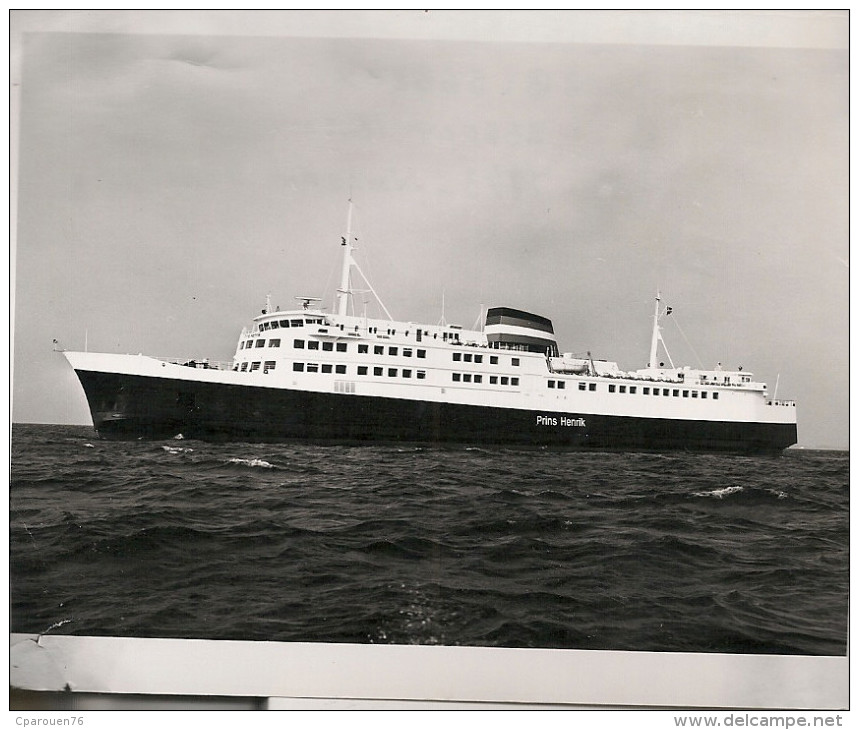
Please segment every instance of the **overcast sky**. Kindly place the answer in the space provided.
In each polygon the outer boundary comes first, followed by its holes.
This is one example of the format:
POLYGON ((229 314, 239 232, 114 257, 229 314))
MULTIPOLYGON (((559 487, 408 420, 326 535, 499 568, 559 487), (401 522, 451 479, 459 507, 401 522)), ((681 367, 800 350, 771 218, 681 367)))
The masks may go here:
POLYGON ((177 14, 159 26, 157 14, 14 14, 13 77, 19 134, 15 265, 13 421, 91 424, 82 390, 62 357, 51 351, 53 337, 69 348, 152 354, 230 359, 241 328, 263 307, 268 292, 283 309, 298 295, 322 296, 331 307, 350 194, 361 265, 394 318, 435 323, 440 317, 472 327, 482 306, 513 306, 552 318, 561 349, 616 360, 624 370, 646 366, 653 298, 658 287, 675 312, 663 331, 675 364, 741 366, 797 402, 801 445, 844 448, 848 445, 848 56, 846 14, 795 13, 783 32, 776 16, 758 13, 698 16, 670 13, 401 13, 382 13, 177 14))

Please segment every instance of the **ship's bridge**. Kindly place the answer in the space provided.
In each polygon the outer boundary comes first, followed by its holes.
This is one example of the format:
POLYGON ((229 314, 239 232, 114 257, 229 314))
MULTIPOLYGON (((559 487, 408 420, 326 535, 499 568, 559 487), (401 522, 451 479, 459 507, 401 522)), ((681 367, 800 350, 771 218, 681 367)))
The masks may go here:
POLYGON ((365 338, 420 343, 430 340, 453 345, 486 346, 486 340, 482 332, 463 328, 453 324, 428 325, 416 323, 328 313, 313 308, 287 311, 266 311, 255 317, 250 328, 244 328, 239 339, 238 351, 258 346, 250 341, 274 337, 279 347, 279 336, 289 336, 282 330, 299 330, 302 334, 325 338, 365 338))

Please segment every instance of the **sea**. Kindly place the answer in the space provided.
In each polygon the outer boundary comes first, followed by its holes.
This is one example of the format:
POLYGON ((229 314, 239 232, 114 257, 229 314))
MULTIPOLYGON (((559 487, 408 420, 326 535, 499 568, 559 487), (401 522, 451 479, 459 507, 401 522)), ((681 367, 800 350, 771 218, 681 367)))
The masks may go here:
POLYGON ((845 451, 789 450, 778 456, 740 456, 681 453, 603 453, 472 447, 331 446, 242 442, 216 443, 182 439, 116 442, 100 440, 91 427, 14 424, 11 436, 10 529, 10 612, 11 632, 266 641, 809 655, 846 655, 848 630, 849 456, 845 451))

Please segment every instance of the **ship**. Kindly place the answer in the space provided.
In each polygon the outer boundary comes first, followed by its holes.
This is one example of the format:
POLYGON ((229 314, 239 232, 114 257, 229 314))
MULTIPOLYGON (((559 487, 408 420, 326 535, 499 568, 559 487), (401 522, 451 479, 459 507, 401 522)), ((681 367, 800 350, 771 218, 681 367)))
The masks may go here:
POLYGON ((473 330, 441 321, 434 325, 394 320, 356 262, 351 201, 345 235, 340 237, 342 267, 334 304, 327 312, 320 298, 299 296, 297 304, 285 311, 267 304, 241 332, 232 360, 182 359, 59 349, 76 373, 86 397, 95 430, 104 439, 174 438, 247 441, 300 441, 316 443, 402 443, 440 445, 486 445, 595 450, 779 453, 797 442, 796 402, 768 396, 767 386, 744 369, 675 367, 662 336, 662 322, 673 312, 656 294, 647 367, 625 372, 614 361, 560 351, 550 318, 507 306, 489 307, 473 330), (355 311, 356 293, 369 291, 379 300, 381 317, 371 318, 355 311))

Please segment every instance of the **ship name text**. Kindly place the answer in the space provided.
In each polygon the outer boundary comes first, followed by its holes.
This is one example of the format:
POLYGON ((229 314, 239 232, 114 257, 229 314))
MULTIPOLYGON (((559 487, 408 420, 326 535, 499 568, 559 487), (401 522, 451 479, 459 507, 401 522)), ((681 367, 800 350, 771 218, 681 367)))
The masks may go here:
POLYGON ((563 416, 555 417, 557 416, 536 415, 536 425, 541 426, 555 426, 580 427, 586 427, 585 419, 580 417, 574 418, 563 416))

